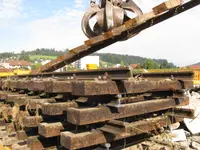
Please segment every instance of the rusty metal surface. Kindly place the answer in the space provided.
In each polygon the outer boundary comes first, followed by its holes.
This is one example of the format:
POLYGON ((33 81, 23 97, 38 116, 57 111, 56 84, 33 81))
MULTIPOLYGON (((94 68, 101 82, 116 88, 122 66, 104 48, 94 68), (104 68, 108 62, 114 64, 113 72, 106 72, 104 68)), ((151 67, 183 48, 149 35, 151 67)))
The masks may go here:
MULTIPOLYGON (((189 89, 193 88, 193 83, 192 79, 193 73, 187 72, 183 72, 185 73, 179 73, 181 74, 176 73, 177 76, 176 79, 172 79, 166 78, 166 74, 169 78, 173 73, 164 73, 163 75, 163 79, 161 79, 162 73, 156 75, 153 73, 154 77, 158 76, 158 79, 153 80, 155 79, 141 78, 143 77, 137 78, 129 78, 125 80, 120 80, 114 81, 110 80, 109 76, 105 77, 105 80, 101 79, 85 80, 78 80, 74 79, 68 80, 69 79, 51 80, 42 79, 38 80, 18 80, 16 89, 28 89, 31 91, 38 91, 42 92, 43 91, 47 93, 71 93, 74 95, 101 95, 108 94, 131 93, 141 93, 151 91, 161 91, 172 90, 189 89), (185 80, 180 79, 184 76, 185 80)), ((150 75, 151 77, 151 74, 144 74, 146 75, 150 75)), ((87 72, 88 75, 91 72, 87 72)), ((0 93, 0 95, 4 95, 2 94, 0 93)), ((117 76, 117 71, 116 74, 117 76)))
POLYGON ((166 115, 176 117, 187 118, 194 119, 195 117, 195 110, 194 109, 182 108, 173 108, 173 109, 167 112, 166 115))
POLYGON ((17 94, 8 94, 6 100, 6 102, 10 103, 8 102, 10 102, 14 103, 19 106, 26 105, 27 103, 28 96, 25 94, 19 94, 15 93, 17 94))
POLYGON ((45 79, 41 79, 43 80, 30 80, 28 84, 28 88, 27 89, 31 91, 44 91, 46 87, 45 86, 45 79))
POLYGON ((46 103, 42 104, 42 113, 46 115, 54 116, 59 115, 63 115, 65 111, 67 111, 68 108, 77 108, 78 106, 79 105, 75 102, 64 102, 60 103, 58 102, 56 103, 46 103))
POLYGON ((0 100, 6 100, 8 95, 8 93, 4 91, 0 91, 0 100))
POLYGON ((38 136, 32 136, 28 138, 27 142, 28 148, 30 148, 32 150, 43 150, 48 149, 53 147, 56 148, 56 146, 58 143, 57 139, 55 138, 45 138, 38 136))
POLYGON ((113 112, 112 111, 109 107, 101 106, 100 107, 86 108, 81 109, 75 108, 69 108, 67 111, 67 121, 73 124, 82 125, 90 124, 94 123, 103 122, 109 120, 117 119, 127 117, 139 115, 143 114, 167 109, 176 107, 177 106, 183 106, 189 104, 189 98, 185 97, 178 99, 165 99, 151 100, 143 102, 132 103, 128 104, 123 104, 119 107, 117 111, 113 112))
POLYGON ((0 79, 0 89, 2 89, 3 85, 3 79, 0 79))
POLYGON ((58 122, 54 123, 40 123, 38 127, 38 134, 43 136, 44 137, 48 138, 50 137, 59 136, 61 131, 64 130, 64 127, 62 123, 61 122, 58 122))
MULTIPOLYGON (((167 79, 169 80, 158 80, 160 81, 143 80, 139 81, 135 80, 137 81, 132 80, 128 81, 124 81, 124 83, 123 85, 125 88, 126 93, 140 93, 156 91, 172 91, 184 89, 184 82, 183 80, 183 85, 181 85, 181 83, 177 80, 173 80, 167 79)), ((190 88, 192 88, 191 86, 190 88)), ((192 84, 192 81, 191 82, 192 84)))
POLYGON ((130 126, 130 123, 122 121, 115 120, 111 120, 109 121, 103 126, 97 129, 106 133, 113 134, 115 136, 120 136, 118 135, 124 136, 130 133, 126 131, 128 131, 128 127, 130 126))
POLYGON ((41 150, 45 148, 40 140, 37 136, 33 136, 35 137, 29 137, 27 143, 28 147, 32 150, 41 150))
POLYGON ((149 99, 152 94, 150 93, 151 94, 146 93, 148 94, 142 94, 140 95, 127 97, 123 98, 119 98, 115 100, 113 100, 105 105, 111 107, 116 107, 121 105, 122 104, 134 103, 135 102, 143 101, 147 100, 148 97, 149 99))
POLYGON ((25 116, 27 117, 23 117, 22 120, 22 125, 25 127, 38 127, 39 124, 43 121, 43 117, 41 116, 25 116))
POLYGON ((62 80, 64 81, 51 80, 53 81, 47 81, 43 84, 45 84, 45 89, 43 90, 47 93, 70 93, 72 91, 71 86, 71 81, 62 80))
POLYGON ((5 119, 4 118, 0 118, 0 126, 5 126, 6 124, 5 119))
POLYGON ((22 75, 14 76, 12 77, 20 78, 33 77, 37 78, 42 77, 62 77, 66 79, 74 79, 74 76, 77 79, 91 79, 98 78, 99 76, 103 78, 105 75, 106 72, 108 74, 110 78, 117 79, 121 79, 131 77, 130 70, 128 67, 123 67, 125 68, 107 68, 103 69, 89 70, 74 71, 60 72, 52 72, 38 73, 26 75, 22 75))
POLYGON ((17 87, 17 85, 18 81, 16 80, 9 80, 9 87, 12 89, 16 89, 17 87))
POLYGON ((72 95, 84 96, 89 95, 100 95, 111 94, 109 95, 115 94, 119 94, 120 92, 118 88, 117 83, 114 81, 76 81, 72 82, 72 95))
POLYGON ((35 109, 42 108, 42 105, 45 103, 49 103, 47 102, 52 103, 57 101, 53 98, 43 98, 45 99, 37 98, 29 98, 27 104, 27 108, 30 109, 35 109))
POLYGON ((61 132, 61 137, 60 142, 63 147, 70 149, 77 149, 94 145, 105 143, 116 140, 143 133, 147 133, 148 132, 173 123, 183 120, 183 118, 179 118, 175 119, 174 117, 173 122, 172 122, 171 118, 166 116, 161 116, 163 117, 150 118, 146 120, 137 121, 130 124, 129 125, 129 134, 127 134, 123 136, 121 135, 113 136, 109 134, 107 134, 101 131, 97 130, 86 132, 78 133, 74 133, 66 131, 67 132, 61 132))
POLYGON ((72 95, 82 96, 97 95, 108 95, 123 94, 142 93, 156 91, 174 91, 184 89, 189 89, 193 88, 193 82, 191 81, 186 84, 184 84, 185 82, 183 81, 181 82, 177 80, 169 80, 171 79, 165 80, 160 80, 156 81, 148 80, 129 79, 131 80, 126 80, 118 82, 112 81, 73 81, 72 84, 72 95))
POLYGON ((16 132, 17 138, 19 141, 23 141, 28 139, 28 137, 27 133, 23 130, 20 130, 16 132))
POLYGON ((29 85, 29 80, 19 80, 18 79, 17 84, 16 86, 21 88, 19 89, 28 89, 30 84, 29 85))
POLYGON ((3 86, 9 88, 8 84, 9 86, 10 84, 10 88, 16 88, 23 89, 25 85, 27 89, 29 85, 32 86, 32 84, 28 84, 30 81, 30 79, 27 80, 28 76, 30 78, 36 78, 32 81, 41 81, 46 82, 47 86, 46 88, 49 86, 51 90, 52 84, 51 86, 52 82, 66 81, 67 83, 67 80, 92 80, 96 79, 103 80, 109 79, 114 80, 123 80, 131 78, 131 77, 136 78, 142 78, 152 80, 159 80, 163 79, 170 78, 187 81, 188 80, 193 80, 193 72, 191 71, 168 72, 150 73, 144 73, 141 71, 136 71, 132 70, 128 67, 123 67, 125 68, 111 68, 103 69, 89 70, 75 71, 61 72, 41 73, 35 74, 23 75, 13 76, 12 79, 7 80, 7 79, 6 78, 2 79, 2 83, 6 84, 6 81, 10 82, 6 85, 8 86, 2 85, 3 86))
MULTIPOLYGON (((136 125, 138 123, 127 122, 116 120, 111 120, 107 122, 106 123, 106 124, 98 129, 101 131, 103 131, 103 132, 112 134, 116 136, 126 136, 132 134, 132 132, 136 132, 134 131, 133 130, 132 125, 136 125)), ((194 112, 194 111, 190 109, 174 108, 173 108, 164 113, 162 113, 166 116, 176 117, 177 119, 180 118, 188 118, 193 119, 195 117, 194 112)), ((158 122, 150 122, 151 125, 156 126, 156 123, 158 122)), ((148 122, 148 119, 147 120, 148 122)))

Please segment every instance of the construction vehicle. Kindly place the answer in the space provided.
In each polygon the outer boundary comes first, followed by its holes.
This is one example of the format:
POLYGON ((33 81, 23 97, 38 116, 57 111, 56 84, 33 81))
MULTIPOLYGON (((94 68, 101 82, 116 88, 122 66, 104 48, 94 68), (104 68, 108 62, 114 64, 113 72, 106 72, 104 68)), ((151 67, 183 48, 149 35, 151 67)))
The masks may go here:
POLYGON ((17 75, 29 74, 32 72, 29 70, 15 69, 14 70, 12 69, 13 70, 9 69, 0 69, 0 77, 7 77, 17 75))
POLYGON ((87 70, 98 69, 98 68, 97 64, 86 64, 86 66, 87 70))
POLYGON ((194 74, 194 86, 199 87, 200 87, 200 70, 193 70, 194 74))
POLYGON ((0 68, 0 77, 4 77, 9 76, 15 75, 14 74, 11 70, 3 68, 0 68))

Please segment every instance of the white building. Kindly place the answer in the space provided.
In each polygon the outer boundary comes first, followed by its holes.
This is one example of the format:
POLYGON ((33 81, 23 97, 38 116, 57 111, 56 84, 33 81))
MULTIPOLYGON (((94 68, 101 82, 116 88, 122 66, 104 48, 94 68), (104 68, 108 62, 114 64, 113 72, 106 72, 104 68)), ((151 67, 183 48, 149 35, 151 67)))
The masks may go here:
MULTIPOLYGON (((42 63, 40 64, 44 65, 52 61, 50 60, 45 60, 40 62, 42 63)), ((35 61, 35 63, 36 63, 36 62, 35 61)))
POLYGON ((96 64, 99 68, 100 60, 99 56, 88 56, 81 58, 81 59, 76 61, 75 64, 75 66, 76 68, 86 70, 87 69, 86 65, 89 64, 96 64))
POLYGON ((0 66, 5 68, 8 69, 16 69, 23 68, 24 67, 29 69, 30 71, 31 67, 31 63, 23 60, 7 60, 4 62, 0 63, 0 66))
POLYGON ((9 69, 10 68, 9 63, 2 62, 1 64, 0 62, 0 67, 6 68, 9 69))

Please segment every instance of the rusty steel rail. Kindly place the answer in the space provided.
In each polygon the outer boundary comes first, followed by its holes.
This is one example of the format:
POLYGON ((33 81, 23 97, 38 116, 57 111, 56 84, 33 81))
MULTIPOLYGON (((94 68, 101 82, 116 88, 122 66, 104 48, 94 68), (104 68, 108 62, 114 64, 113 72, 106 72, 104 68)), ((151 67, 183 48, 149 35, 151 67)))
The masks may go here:
POLYGON ((170 0, 167 2, 165 2, 153 8, 153 11, 143 15, 137 17, 126 22, 123 25, 113 29, 112 30, 101 35, 90 39, 84 42, 84 44, 73 49, 69 51, 64 55, 57 58, 57 59, 50 62, 43 66, 38 70, 35 71, 37 72, 51 72, 56 70, 81 58, 88 55, 93 53, 101 49, 117 42, 135 34, 140 32, 141 31, 157 24, 168 19, 188 10, 200 4, 200 0, 190 0, 189 2, 182 4, 179 5, 180 1, 174 0, 170 0), (172 6, 167 6, 169 2, 172 6), (173 5, 170 3, 176 3, 173 5))
POLYGON ((103 144, 101 143, 106 143, 114 141, 121 139, 124 139, 128 137, 140 134, 149 132, 150 131, 158 129, 160 127, 164 127, 168 125, 172 124, 175 122, 179 122, 184 119, 180 118, 176 118, 174 119, 175 121, 173 122, 171 118, 167 116, 158 116, 160 117, 151 118, 147 120, 142 120, 131 123, 127 123, 129 124, 130 132, 128 134, 124 134, 118 135, 113 136, 104 132, 97 130, 95 130, 87 132, 75 133, 67 131, 68 132, 61 132, 60 138, 60 142, 62 146, 66 148, 71 150, 74 149, 78 149, 94 145, 103 144))
MULTIPOLYGON (((193 85, 191 80, 186 80, 178 78, 174 79, 167 73, 162 74, 167 75, 172 79, 153 80, 149 80, 138 77, 130 79, 113 81, 108 79, 102 80, 66 80, 66 78, 56 79, 38 78, 26 79, 28 78, 15 79, 5 78, 0 81, 0 98, 1 104, 0 115, 1 113, 0 121, 5 127, 5 131, 0 131, 6 133, 17 132, 17 137, 10 137, 8 143, 4 142, 7 136, 3 137, 4 144, 15 146, 19 139, 27 140, 27 144, 21 146, 29 147, 32 150, 44 149, 54 146, 60 146, 71 149, 82 148, 90 146, 96 146, 101 143, 110 142, 137 135, 144 133, 128 129, 133 128, 139 128, 139 131, 143 130, 147 133, 154 131, 159 127, 165 126, 173 123, 182 121, 183 117, 194 118, 194 114, 193 110, 187 109, 181 109, 178 107, 188 105, 189 99, 184 90, 190 89, 193 85), (32 132, 31 135, 25 133, 28 131, 32 132), (60 137, 60 142, 54 139, 60 137), (12 138, 16 140, 11 143, 12 138), (99 134, 95 134, 94 129, 99 134), (85 140, 90 141, 88 144, 85 140), (164 116, 160 114, 166 114, 164 116), (114 134, 116 136, 110 136, 114 134), (158 116, 159 118, 155 121, 158 116)), ((182 77, 191 78, 191 74, 189 74, 181 73, 182 77)), ((158 74, 152 73, 154 76, 158 77, 158 74)), ((180 77, 179 73, 176 74, 180 77)))
MULTIPOLYGON (((150 79, 155 79, 172 78, 177 79, 192 80, 193 78, 193 72, 191 71, 165 72, 156 72, 154 73, 142 72, 142 70, 132 70, 128 67, 124 67, 122 68, 108 68, 104 69, 88 70, 75 71, 59 72, 53 72, 39 73, 23 75, 12 76, 9 78, 15 78, 19 79, 24 78, 55 78, 67 80, 68 79, 87 80, 92 80, 96 78, 100 79, 104 79, 121 80, 133 77, 139 76, 143 78, 150 79)), ((6 78, 8 77, 1 77, 0 79, 6 78)))

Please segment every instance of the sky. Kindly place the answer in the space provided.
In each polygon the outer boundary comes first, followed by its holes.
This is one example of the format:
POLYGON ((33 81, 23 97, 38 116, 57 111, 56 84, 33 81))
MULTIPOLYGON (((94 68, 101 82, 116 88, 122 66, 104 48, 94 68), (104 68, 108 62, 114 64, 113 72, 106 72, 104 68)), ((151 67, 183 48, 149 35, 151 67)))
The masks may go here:
MULTIPOLYGON (((0 52, 19 52, 23 50, 27 51, 36 49, 37 48, 54 48, 57 50, 71 49, 83 44, 83 42, 88 39, 83 33, 81 29, 81 20, 89 5, 89 0, 0 0, 0 52)), ((119 42, 101 50, 99 52, 104 52, 123 54, 152 58, 166 59, 171 62, 179 66, 184 66, 200 62, 200 5, 179 15, 143 31, 135 37, 126 41, 119 42)), ((143 11, 145 13, 149 12, 155 6, 163 2, 165 0, 133 0, 143 11)))

